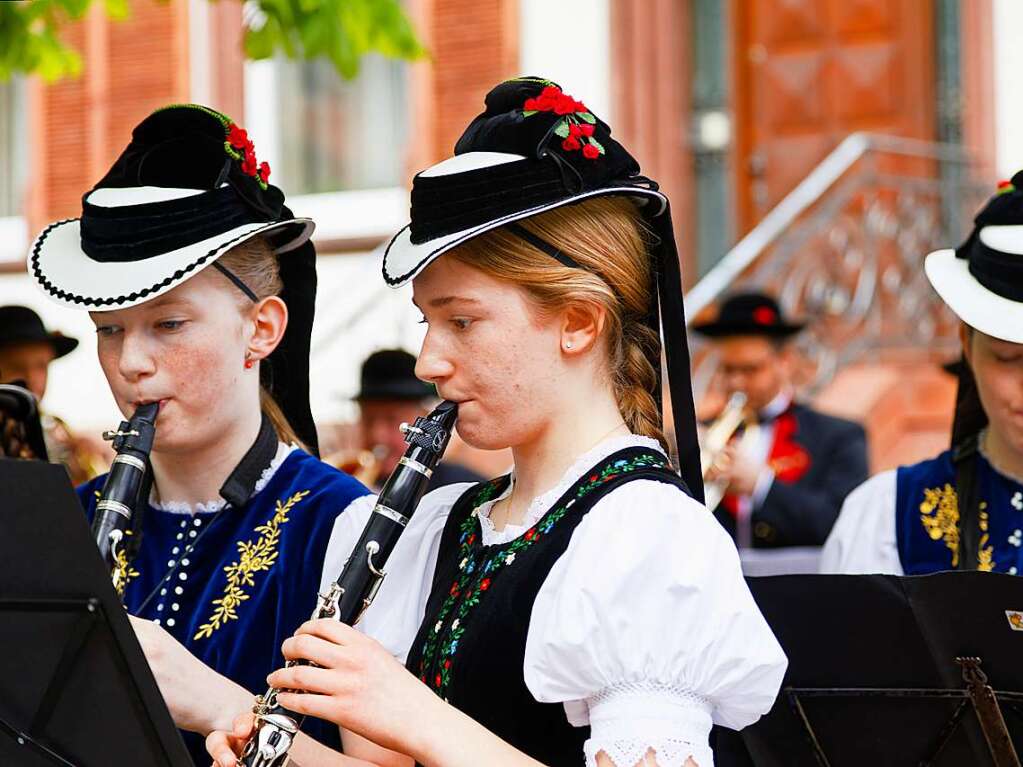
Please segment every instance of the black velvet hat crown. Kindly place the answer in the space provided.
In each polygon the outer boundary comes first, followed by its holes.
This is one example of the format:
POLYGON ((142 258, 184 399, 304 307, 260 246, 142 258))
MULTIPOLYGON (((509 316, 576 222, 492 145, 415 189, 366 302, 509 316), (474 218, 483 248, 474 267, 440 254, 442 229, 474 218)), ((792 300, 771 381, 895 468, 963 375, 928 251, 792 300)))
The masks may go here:
POLYGON ((416 357, 407 351, 396 349, 384 349, 373 353, 364 361, 360 373, 360 389, 355 399, 359 401, 392 400, 418 401, 437 395, 434 386, 417 378, 415 374, 416 357))
MULTIPOLYGON (((654 267, 657 296, 648 321, 657 334, 662 335, 680 470, 693 495, 702 501, 702 483, 691 388, 680 270, 668 202, 653 181, 641 175, 638 163, 611 134, 611 128, 580 102, 563 92, 557 84, 539 77, 523 77, 500 83, 485 96, 485 110, 472 121, 456 144, 454 156, 417 174, 413 181, 410 224, 395 235, 386 248, 383 261, 384 279, 394 288, 409 282, 435 259, 468 240, 502 226, 568 266, 578 266, 570 257, 513 222, 594 197, 610 195, 629 196, 638 204, 655 238, 649 250, 654 267)), ((649 360, 656 371, 662 370, 660 352, 649 360)))
MULTIPOLYGON (((257 159, 255 149, 245 130, 221 113, 197 104, 174 105, 154 112, 135 127, 129 144, 97 185, 82 197, 82 217, 53 222, 38 236, 29 253, 29 269, 39 286, 51 300, 63 305, 95 311, 129 308, 165 293, 212 264, 233 247, 256 236, 266 237, 278 254, 283 290, 281 296, 289 306, 289 323, 284 339, 260 370, 265 384, 302 440, 315 451, 317 442, 308 400, 308 359, 316 284, 315 253, 310 239, 314 222, 293 216, 280 189, 268 183, 270 167, 257 159)), ((218 265, 226 278, 251 297, 251 290, 218 265)))

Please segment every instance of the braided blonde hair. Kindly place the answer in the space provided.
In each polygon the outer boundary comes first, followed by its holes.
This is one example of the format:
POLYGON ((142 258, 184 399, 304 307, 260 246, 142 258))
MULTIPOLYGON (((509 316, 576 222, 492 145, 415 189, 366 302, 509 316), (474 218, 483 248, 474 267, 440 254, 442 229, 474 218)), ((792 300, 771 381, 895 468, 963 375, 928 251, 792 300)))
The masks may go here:
POLYGON ((448 255, 497 279, 509 281, 521 287, 542 316, 550 316, 572 304, 594 304, 603 308, 607 317, 602 335, 606 344, 610 383, 623 420, 632 432, 653 438, 668 450, 656 397, 661 349, 659 334, 646 323, 655 297, 650 293, 653 285, 647 239, 650 235, 635 204, 624 197, 604 196, 557 208, 517 222, 575 260, 582 268, 568 267, 514 234, 499 228, 479 236, 451 251, 448 255))

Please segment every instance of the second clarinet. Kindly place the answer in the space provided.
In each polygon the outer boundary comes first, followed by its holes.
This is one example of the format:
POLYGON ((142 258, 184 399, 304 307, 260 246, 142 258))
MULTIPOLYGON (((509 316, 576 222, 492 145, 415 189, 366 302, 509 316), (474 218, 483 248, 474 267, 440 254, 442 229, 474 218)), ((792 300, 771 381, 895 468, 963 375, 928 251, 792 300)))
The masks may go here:
MULTIPOLYGON (((402 430, 409 447, 381 490, 375 507, 339 577, 320 598, 312 619, 334 618, 349 625, 355 625, 372 602, 384 578, 386 562, 425 491, 433 471, 448 445, 457 416, 457 404, 445 400, 425 417, 417 418, 413 426, 403 425, 402 430)), ((277 704, 277 690, 272 689, 256 700, 256 731, 243 750, 241 763, 247 767, 283 767, 300 724, 300 717, 277 704)))

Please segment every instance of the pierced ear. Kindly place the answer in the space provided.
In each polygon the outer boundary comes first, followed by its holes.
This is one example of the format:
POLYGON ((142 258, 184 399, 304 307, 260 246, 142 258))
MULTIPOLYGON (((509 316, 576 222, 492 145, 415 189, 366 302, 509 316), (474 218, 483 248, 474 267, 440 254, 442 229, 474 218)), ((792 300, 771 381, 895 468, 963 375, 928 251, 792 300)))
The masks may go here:
POLYGON ((606 311, 603 307, 596 304, 580 304, 566 309, 563 314, 561 334, 561 344, 563 352, 572 353, 579 353, 590 350, 603 330, 606 319, 606 311))
POLYGON ((271 296, 261 300, 251 308, 250 319, 252 326, 252 334, 248 343, 248 350, 254 359, 259 360, 264 359, 270 355, 282 340, 288 321, 288 309, 283 300, 277 296, 271 296))

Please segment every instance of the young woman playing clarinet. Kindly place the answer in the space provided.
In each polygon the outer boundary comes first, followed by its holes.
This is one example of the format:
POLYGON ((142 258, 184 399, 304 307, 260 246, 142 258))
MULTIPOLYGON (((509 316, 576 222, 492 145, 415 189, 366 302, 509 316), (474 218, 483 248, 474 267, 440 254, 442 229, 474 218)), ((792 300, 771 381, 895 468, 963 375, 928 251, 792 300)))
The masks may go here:
MULTIPOLYGON (((190 104, 160 110, 135 127, 130 143, 104 178, 84 197, 82 218, 53 223, 41 233, 30 252, 30 268, 41 289, 55 301, 89 311, 98 332, 98 358, 117 405, 127 418, 140 404, 160 402, 151 461, 153 484, 147 508, 135 510, 142 523, 131 544, 138 551, 125 570, 124 601, 163 694, 197 764, 208 762, 202 740, 212 729, 225 727, 265 684, 265 675, 282 664, 280 646, 313 610, 329 535, 337 515, 372 499, 358 482, 315 459, 316 437, 308 400, 308 359, 316 281, 311 221, 293 217, 243 130, 221 114, 190 104)), ((105 476, 79 488, 90 519, 105 476)), ((340 744, 337 727, 318 721, 308 731, 332 745, 340 744)))
MULTIPOLYGON (((565 765, 711 767, 708 735, 713 723, 741 729, 771 708, 786 666, 785 657, 745 586, 734 546, 697 497, 701 488, 678 265, 667 201, 600 120, 550 81, 527 77, 498 85, 457 144, 454 157, 416 175, 412 195, 412 224, 393 238, 384 257, 384 277, 392 287, 412 282, 415 302, 429 325, 416 372, 458 405, 461 438, 480 449, 512 448, 513 473, 486 483, 441 488, 425 498, 393 552, 384 586, 358 630, 330 621, 310 622, 284 644, 285 656, 318 664, 277 671, 269 677, 274 687, 304 691, 279 695, 284 707, 338 723, 344 730, 345 757, 308 746, 301 767, 321 765, 565 765), (669 462, 660 398, 663 344, 681 477, 669 462)), ((233 733, 212 733, 207 746, 221 767, 232 765, 252 726, 252 715, 240 717, 233 733)), ((358 515, 340 517, 327 560, 344 561, 358 515)))

